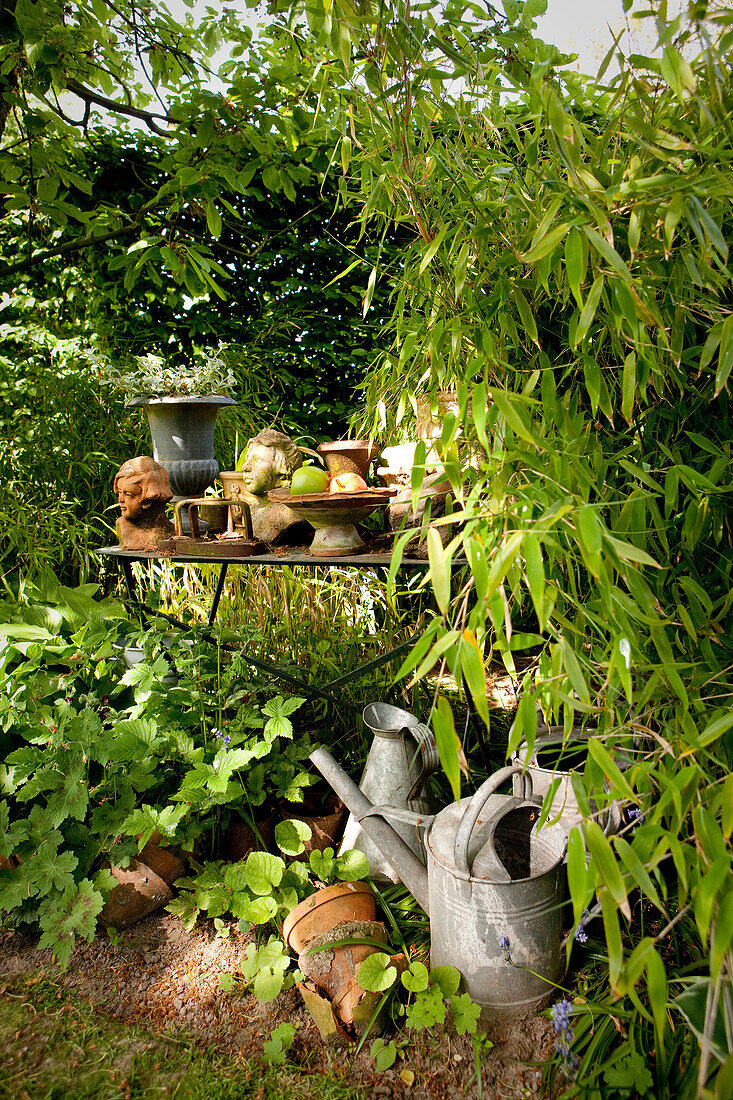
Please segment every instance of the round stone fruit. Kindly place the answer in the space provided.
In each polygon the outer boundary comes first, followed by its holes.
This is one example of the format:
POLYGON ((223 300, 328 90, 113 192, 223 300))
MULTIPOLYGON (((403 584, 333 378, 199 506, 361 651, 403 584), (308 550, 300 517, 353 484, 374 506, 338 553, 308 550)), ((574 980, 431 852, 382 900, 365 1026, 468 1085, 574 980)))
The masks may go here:
POLYGON ((326 471, 314 466, 302 466, 294 472, 290 489, 291 495, 297 495, 316 494, 326 492, 328 488, 330 477, 326 471))

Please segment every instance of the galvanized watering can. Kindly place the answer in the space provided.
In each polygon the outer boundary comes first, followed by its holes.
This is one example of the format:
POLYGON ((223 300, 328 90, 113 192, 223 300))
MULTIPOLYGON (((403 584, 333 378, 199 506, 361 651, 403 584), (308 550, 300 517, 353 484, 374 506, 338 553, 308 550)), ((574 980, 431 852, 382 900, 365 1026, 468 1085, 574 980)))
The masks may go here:
MULTIPOLYGON (((575 793, 572 780, 573 771, 581 771, 587 758, 589 733, 574 728, 567 736, 562 726, 546 726, 538 713, 537 731, 532 753, 528 752, 527 742, 522 742, 512 754, 512 762, 521 766, 522 771, 531 777, 533 786, 532 798, 540 806, 555 780, 558 780, 547 819, 552 822, 559 817, 558 822, 567 833, 582 824, 584 818, 575 793)), ((592 814, 607 835, 617 833, 622 823, 621 806, 614 800, 609 806, 601 810, 591 803, 592 814)), ((515 775, 513 783, 514 794, 520 793, 522 777, 515 775)), ((628 766, 629 761, 617 757, 617 762, 621 768, 628 766)))
MULTIPOLYGON (((427 779, 439 766, 439 757, 435 740, 431 731, 409 712, 382 702, 367 704, 362 715, 363 723, 373 738, 359 788, 369 801, 377 805, 388 805, 396 810, 408 810, 422 817, 430 814, 432 806, 422 792, 427 779)), ((377 881, 398 882, 399 874, 352 814, 348 817, 340 852, 355 849, 362 851, 369 861, 371 877, 377 881)), ((394 828, 418 858, 424 863, 424 846, 413 825, 397 821, 394 828)))
POLYGON ((407 887, 430 916, 432 965, 452 965, 460 971, 473 1001, 496 1012, 529 1013, 548 998, 563 974, 562 929, 567 890, 565 870, 566 832, 558 826, 546 826, 537 831, 538 807, 531 799, 531 778, 521 797, 496 794, 500 785, 523 771, 519 765, 501 769, 488 779, 473 796, 449 805, 434 817, 423 818, 388 806, 374 807, 325 749, 316 749, 310 758, 394 867, 407 887), (426 830, 427 870, 388 822, 387 816, 426 830))

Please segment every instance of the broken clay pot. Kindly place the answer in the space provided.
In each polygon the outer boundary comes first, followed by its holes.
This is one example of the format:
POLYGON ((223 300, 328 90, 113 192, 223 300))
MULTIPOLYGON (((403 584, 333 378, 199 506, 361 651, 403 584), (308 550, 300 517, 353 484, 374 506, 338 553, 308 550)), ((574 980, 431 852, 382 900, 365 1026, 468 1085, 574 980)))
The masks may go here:
POLYGON ((100 915, 100 919, 104 924, 113 926, 120 931, 142 919, 171 900, 173 896, 173 892, 165 881, 149 867, 138 860, 132 859, 128 867, 123 869, 112 866, 109 870, 117 881, 100 915))
MULTIPOLYGON (((360 986, 357 975, 349 981, 332 1001, 332 1006, 334 1014, 344 1026, 354 1031, 359 1037, 373 1021, 372 1026, 380 1031, 382 1012, 375 1020, 374 1014, 384 994, 367 991, 360 986)), ((408 961, 405 954, 390 955, 390 963, 397 968, 398 976, 408 968, 408 961)))
POLYGON ((164 848, 155 843, 151 839, 145 845, 138 855, 138 860, 143 864, 148 867, 164 881, 168 886, 172 886, 175 882, 185 874, 186 868, 184 862, 168 848, 164 848))
POLYGON ((311 838, 304 842, 304 852, 296 858, 305 863, 312 851, 324 851, 328 846, 336 851, 346 816, 346 807, 336 794, 328 794, 324 800, 323 813, 309 813, 310 806, 283 802, 281 806, 281 813, 284 820, 296 820, 305 823, 311 830, 311 838))
POLYGON ((350 921, 336 926, 311 940, 298 959, 298 967, 332 1002, 356 976, 360 965, 366 958, 382 949, 372 944, 346 944, 339 942, 345 940, 372 940, 387 947, 388 939, 384 924, 374 921, 350 921))

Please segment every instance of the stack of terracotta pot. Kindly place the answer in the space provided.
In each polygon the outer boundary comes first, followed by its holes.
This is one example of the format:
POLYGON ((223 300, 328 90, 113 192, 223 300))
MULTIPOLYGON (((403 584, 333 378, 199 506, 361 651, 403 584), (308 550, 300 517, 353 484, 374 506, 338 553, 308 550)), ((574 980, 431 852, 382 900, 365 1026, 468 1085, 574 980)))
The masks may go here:
MULTIPOLYGON (((339 1034, 352 1038, 370 1022, 381 995, 368 992, 358 982, 359 965, 370 955, 381 950, 389 954, 388 938, 384 924, 376 920, 375 896, 369 885, 362 882, 346 882, 317 891, 294 908, 284 922, 283 935, 289 948, 298 954, 298 966, 307 979, 298 987, 324 1038, 339 1034), (354 940, 371 942, 347 943, 354 940)), ((391 958, 400 969, 406 965, 404 955, 391 958)))

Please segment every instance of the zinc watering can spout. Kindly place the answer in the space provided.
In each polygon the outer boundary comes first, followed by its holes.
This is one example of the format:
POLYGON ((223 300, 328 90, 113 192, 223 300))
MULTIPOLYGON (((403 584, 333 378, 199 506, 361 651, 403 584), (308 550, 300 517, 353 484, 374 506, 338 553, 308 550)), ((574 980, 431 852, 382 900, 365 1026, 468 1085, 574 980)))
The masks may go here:
MULTIPOLYGON (((399 874, 400 879, 429 916, 427 870, 408 846, 380 813, 380 807, 375 807, 326 749, 318 748, 311 754, 309 759, 326 780, 369 836, 399 874)), ((413 817, 414 822, 428 826, 433 818, 427 817, 420 820, 413 817)), ((395 817, 395 811, 390 807, 389 812, 395 817)), ((405 813, 397 811, 400 817, 405 813)))

